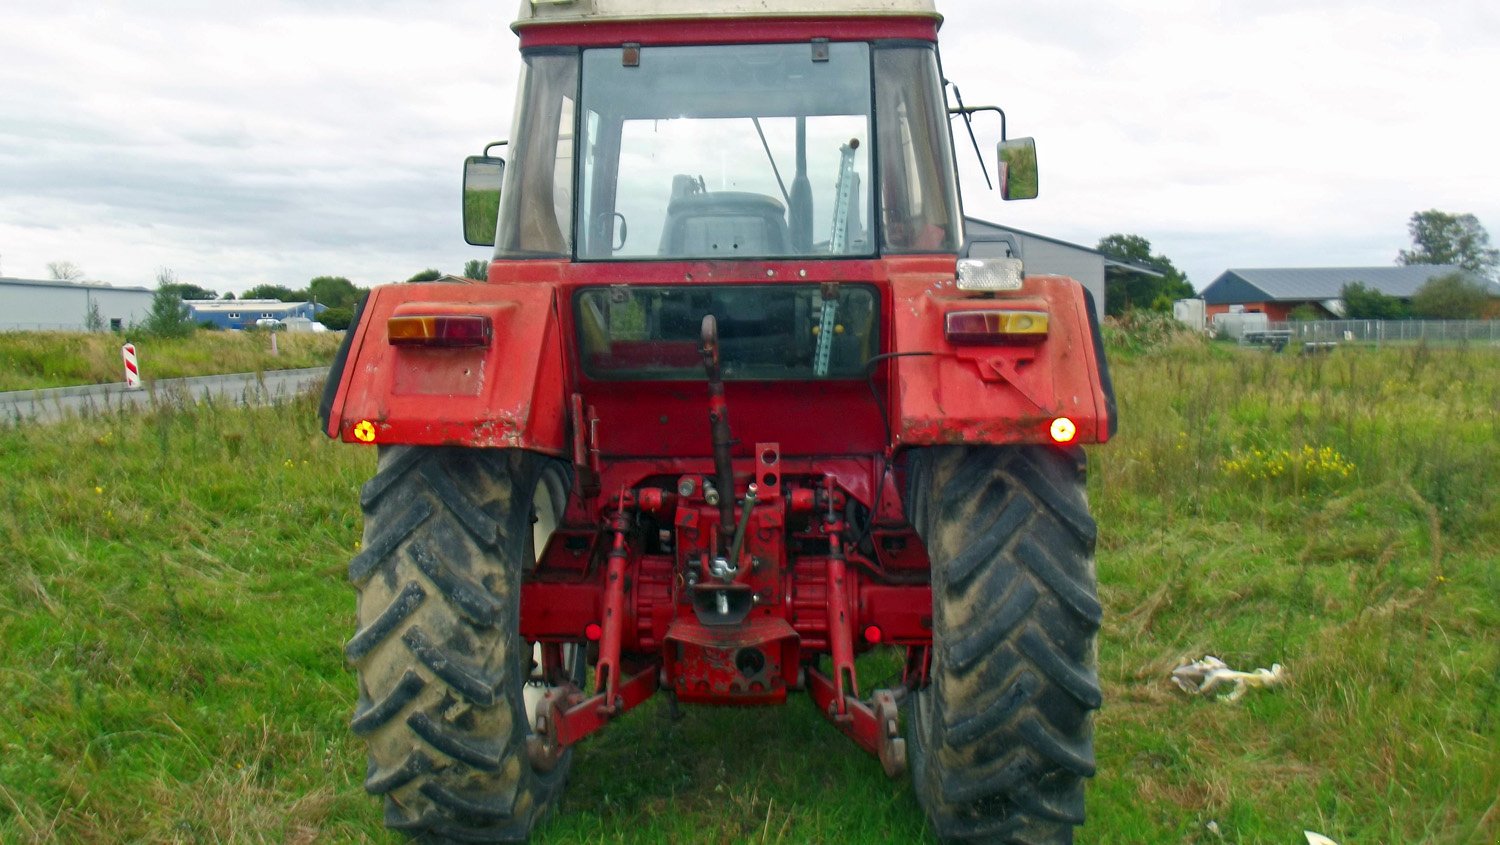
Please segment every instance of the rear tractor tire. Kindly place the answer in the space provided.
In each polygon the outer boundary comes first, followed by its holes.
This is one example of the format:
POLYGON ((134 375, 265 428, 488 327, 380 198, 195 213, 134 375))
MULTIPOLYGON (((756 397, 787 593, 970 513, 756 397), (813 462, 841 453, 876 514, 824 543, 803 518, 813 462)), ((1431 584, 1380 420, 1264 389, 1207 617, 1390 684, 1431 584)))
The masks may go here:
POLYGON ((908 513, 928 549, 932 567, 934 641, 929 684, 913 697, 907 719, 914 789, 935 831, 944 842, 1067 845, 1084 819, 1084 781, 1095 772, 1090 714, 1101 705, 1094 641, 1101 619, 1093 557, 1096 529, 1085 497, 1083 452, 1030 445, 1026 447, 940 447, 913 452, 908 465, 908 513))
POLYGON ((572 759, 567 752, 546 766, 534 766, 526 750, 533 722, 524 690, 532 674, 533 648, 518 638, 520 583, 547 537, 535 537, 534 524, 563 512, 569 487, 569 467, 561 462, 521 450, 390 447, 381 450, 377 472, 360 493, 365 520, 362 550, 349 566, 349 576, 358 592, 358 630, 345 649, 359 676, 359 700, 351 726, 368 744, 367 792, 384 797, 386 825, 430 843, 523 842, 558 798, 572 759))

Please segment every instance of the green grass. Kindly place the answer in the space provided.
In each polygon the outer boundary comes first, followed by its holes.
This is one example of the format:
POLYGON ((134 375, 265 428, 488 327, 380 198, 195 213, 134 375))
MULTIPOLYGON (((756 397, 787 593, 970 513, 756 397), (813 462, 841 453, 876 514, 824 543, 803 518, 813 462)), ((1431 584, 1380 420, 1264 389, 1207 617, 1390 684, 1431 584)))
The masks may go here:
MULTIPOLYGON (((1122 353, 1114 368, 1123 418, 1117 442, 1093 450, 1090 493, 1102 529, 1098 571, 1108 615, 1099 650, 1107 703, 1095 723, 1099 766, 1080 843, 1299 843, 1304 828, 1350 843, 1493 843, 1500 834, 1500 575, 1495 564, 1500 527, 1500 358, 1492 349, 1344 351, 1308 360, 1170 339, 1122 353), (1285 664, 1289 685, 1230 704, 1183 697, 1165 679, 1178 660, 1207 652, 1241 668, 1285 664), (1268 478, 1269 456, 1301 455, 1303 445, 1333 450, 1343 463, 1284 458, 1285 471, 1268 478)), ((339 649, 353 629, 353 597, 343 573, 360 533, 356 490, 373 469, 373 450, 325 441, 307 397, 288 409, 176 408, 145 417, 104 417, 45 427, 0 429, 0 683, 7 711, 0 723, 0 842, 399 842, 381 828, 379 806, 362 793, 363 750, 346 729, 355 689, 339 649)), ((686 709, 676 723, 655 700, 582 745, 562 810, 534 839, 540 843, 929 842, 913 795, 798 699, 782 710, 686 709)))
POLYGON ((463 197, 463 216, 466 238, 470 243, 481 244, 492 242, 496 234, 499 210, 500 192, 497 187, 491 190, 465 190, 463 197))
MULTIPOLYGON (((233 332, 200 330, 185 338, 132 337, 142 376, 146 381, 193 376, 326 366, 332 360, 343 335, 335 333, 277 332, 278 356, 270 352, 271 334, 266 332, 233 332)), ((121 349, 126 337, 118 334, 70 332, 0 332, 0 391, 23 390, 121 382, 124 377, 121 349)))

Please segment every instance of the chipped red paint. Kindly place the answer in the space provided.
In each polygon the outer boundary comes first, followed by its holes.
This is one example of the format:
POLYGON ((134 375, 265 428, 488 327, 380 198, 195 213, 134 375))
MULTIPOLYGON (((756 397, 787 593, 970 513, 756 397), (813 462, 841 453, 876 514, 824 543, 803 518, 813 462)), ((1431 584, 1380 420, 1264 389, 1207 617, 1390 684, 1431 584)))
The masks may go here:
POLYGON ((357 443, 352 430, 363 420, 373 421, 376 431, 375 444, 458 445, 491 448, 526 448, 562 456, 568 448, 561 340, 554 287, 534 284, 407 284, 376 287, 366 303, 350 352, 329 424, 337 426, 329 433, 357 443), (385 324, 391 316, 419 314, 480 314, 490 318, 494 335, 488 347, 443 348, 395 347, 385 337, 385 324))

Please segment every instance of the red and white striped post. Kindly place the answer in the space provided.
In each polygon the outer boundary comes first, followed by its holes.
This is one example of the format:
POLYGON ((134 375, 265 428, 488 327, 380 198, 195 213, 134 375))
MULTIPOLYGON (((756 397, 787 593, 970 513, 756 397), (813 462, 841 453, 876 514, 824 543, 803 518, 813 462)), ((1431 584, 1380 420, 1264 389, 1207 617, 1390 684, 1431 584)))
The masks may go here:
POLYGON ((125 373, 125 380, 126 388, 130 390, 141 389, 142 385, 135 346, 128 342, 122 346, 122 351, 125 373))

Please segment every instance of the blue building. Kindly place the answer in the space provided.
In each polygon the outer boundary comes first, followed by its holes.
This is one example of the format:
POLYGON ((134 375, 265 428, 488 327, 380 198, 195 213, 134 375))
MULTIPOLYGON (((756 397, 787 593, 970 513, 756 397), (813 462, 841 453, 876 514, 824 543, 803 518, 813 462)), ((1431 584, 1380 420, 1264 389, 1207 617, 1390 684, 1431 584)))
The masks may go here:
POLYGON ((254 328, 260 319, 273 319, 284 322, 289 318, 299 317, 315 321, 318 315, 328 307, 321 304, 305 302, 284 302, 277 300, 254 299, 250 300, 185 300, 194 323, 209 323, 217 327, 227 329, 241 329, 254 328))

